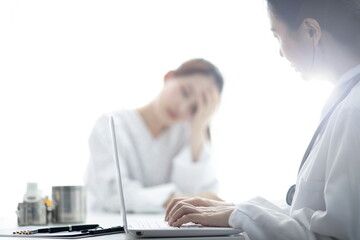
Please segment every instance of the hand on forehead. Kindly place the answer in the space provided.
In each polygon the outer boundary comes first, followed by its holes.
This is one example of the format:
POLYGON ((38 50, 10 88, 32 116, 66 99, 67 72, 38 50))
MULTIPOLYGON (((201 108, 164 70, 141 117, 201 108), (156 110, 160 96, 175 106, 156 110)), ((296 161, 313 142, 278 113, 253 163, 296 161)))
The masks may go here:
POLYGON ((185 77, 182 79, 178 79, 182 82, 183 86, 187 88, 191 94, 196 95, 194 96, 200 95, 204 92, 208 92, 212 91, 217 90, 217 88, 214 82, 213 76, 209 76, 201 74, 196 74, 194 75, 185 77))

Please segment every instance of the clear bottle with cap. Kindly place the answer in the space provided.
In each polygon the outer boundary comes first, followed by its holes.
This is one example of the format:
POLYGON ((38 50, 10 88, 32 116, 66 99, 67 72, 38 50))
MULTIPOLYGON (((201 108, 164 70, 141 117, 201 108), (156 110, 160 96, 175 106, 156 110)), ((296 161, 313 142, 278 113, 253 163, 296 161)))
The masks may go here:
POLYGON ((24 195, 24 199, 23 197, 24 202, 32 203, 41 201, 41 196, 40 192, 38 188, 38 184, 37 183, 29 182, 27 184, 27 190, 25 194, 24 195))
POLYGON ((38 188, 38 184, 33 182, 27 182, 27 188, 26 192, 23 197, 23 202, 19 203, 17 211, 16 211, 18 219, 18 226, 37 225, 43 225, 47 224, 47 210, 45 202, 41 199, 41 192, 38 188))

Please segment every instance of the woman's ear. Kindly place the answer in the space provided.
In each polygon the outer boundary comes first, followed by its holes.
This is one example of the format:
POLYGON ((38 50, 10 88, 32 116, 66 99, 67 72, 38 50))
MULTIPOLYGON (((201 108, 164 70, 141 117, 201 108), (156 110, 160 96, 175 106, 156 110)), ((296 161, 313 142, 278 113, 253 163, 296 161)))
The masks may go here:
POLYGON ((169 72, 165 74, 164 78, 164 82, 165 82, 172 77, 173 77, 174 73, 174 71, 169 71, 169 72))
POLYGON ((302 24, 302 29, 305 36, 312 40, 312 41, 314 44, 314 46, 317 45, 320 40, 322 36, 322 30, 320 25, 317 20, 316 20, 312 18, 305 18, 302 24))

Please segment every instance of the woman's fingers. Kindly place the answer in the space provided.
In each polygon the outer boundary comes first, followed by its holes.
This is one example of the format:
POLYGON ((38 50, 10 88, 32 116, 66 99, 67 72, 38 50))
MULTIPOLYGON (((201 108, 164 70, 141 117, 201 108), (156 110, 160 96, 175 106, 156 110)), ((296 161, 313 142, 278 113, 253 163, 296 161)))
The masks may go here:
POLYGON ((220 197, 215 194, 211 192, 204 192, 198 195, 200 196, 200 197, 208 199, 209 205, 209 206, 212 205, 209 200, 220 201, 224 202, 224 200, 220 198, 220 197))
POLYGON ((169 225, 173 225, 174 223, 174 222, 178 221, 178 219, 182 218, 182 217, 192 213, 198 213, 197 207, 194 206, 189 204, 182 204, 178 209, 171 214, 168 223, 169 225))
POLYGON ((200 224, 206 226, 205 222, 203 221, 204 217, 202 214, 198 213, 191 213, 193 214, 184 215, 175 222, 174 222, 172 226, 176 227, 180 227, 183 224, 191 222, 200 224))
POLYGON ((200 96, 200 100, 198 101, 203 108, 214 108, 214 106, 216 106, 219 101, 219 97, 220 97, 218 90, 214 87, 215 88, 209 88, 208 91, 203 91, 200 96))
POLYGON ((211 193, 202 193, 204 194, 200 196, 202 197, 195 197, 191 198, 187 197, 178 198, 174 198, 172 202, 169 204, 165 214, 165 221, 169 221, 169 216, 172 216, 178 209, 184 205, 191 205, 199 207, 203 207, 228 206, 234 206, 233 204, 225 202, 221 199, 217 197, 218 199, 214 197, 216 200, 210 198, 210 196, 216 196, 214 195, 206 195, 211 193))
POLYGON ((217 89, 215 88, 211 89, 208 93, 208 97, 207 97, 209 105, 213 108, 217 108, 216 107, 218 104, 220 100, 220 95, 217 89))
POLYGON ((211 205, 209 200, 208 199, 204 199, 200 197, 194 197, 192 198, 186 197, 182 198, 176 198, 169 204, 165 214, 165 221, 167 221, 169 220, 169 216, 172 216, 178 209, 184 205, 203 206, 209 206, 211 205))
POLYGON ((174 207, 178 202, 183 200, 187 198, 185 197, 175 197, 177 198, 173 198, 169 204, 168 204, 165 215, 165 221, 168 221, 168 217, 170 213, 174 207))
POLYGON ((214 87, 215 88, 209 88, 208 90, 201 92, 196 101, 196 111, 193 120, 193 122, 199 125, 206 125, 209 120, 216 109, 218 105, 220 97, 218 90, 214 87))
POLYGON ((186 200, 178 201, 173 207, 170 211, 168 217, 168 221, 173 217, 176 212, 184 206, 196 206, 194 202, 195 201, 191 201, 194 199, 190 199, 186 200))
POLYGON ((183 206, 172 216, 170 218, 169 225, 176 227, 180 227, 182 224, 191 222, 203 225, 204 226, 229 227, 228 220, 231 214, 234 210, 236 206, 207 207, 183 206))
POLYGON ((213 114, 219 103, 219 99, 220 97, 217 89, 213 88, 212 88, 207 91, 203 92, 203 97, 202 106, 201 106, 207 117, 208 119, 213 114))

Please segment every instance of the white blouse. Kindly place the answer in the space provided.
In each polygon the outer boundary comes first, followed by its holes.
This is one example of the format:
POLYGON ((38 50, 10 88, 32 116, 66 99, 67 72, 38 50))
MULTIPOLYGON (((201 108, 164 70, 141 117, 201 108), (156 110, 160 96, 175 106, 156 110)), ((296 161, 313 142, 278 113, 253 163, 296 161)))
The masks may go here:
MULTIPOLYGON (((346 98, 337 107, 330 118, 326 127, 317 140, 307 160, 299 173, 293 203, 289 211, 283 210, 266 200, 259 197, 238 205, 236 210, 230 215, 229 223, 232 227, 241 228, 249 235, 250 239, 302 239, 360 239, 360 82, 352 90, 346 98)), ((360 65, 345 73, 337 84, 324 109, 323 114, 332 106, 338 97, 339 89, 355 77, 360 77, 360 65)))
MULTIPOLYGON (((159 136, 154 138, 149 130, 140 114, 134 110, 124 110, 111 113, 114 118, 117 140, 126 207, 127 211, 134 212, 156 212, 163 211, 163 205, 172 193, 185 194, 194 194, 206 191, 217 192, 218 183, 210 156, 210 146, 208 142, 204 145, 197 162, 193 163, 190 142, 190 127, 188 122, 177 124, 170 127, 159 136)), ((89 138, 90 156, 86 177, 86 183, 88 191, 88 201, 90 210, 120 211, 120 199, 118 190, 109 123, 110 114, 106 114, 98 119, 89 138)))

